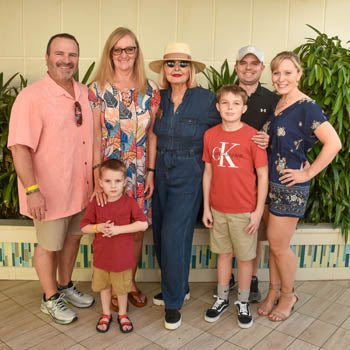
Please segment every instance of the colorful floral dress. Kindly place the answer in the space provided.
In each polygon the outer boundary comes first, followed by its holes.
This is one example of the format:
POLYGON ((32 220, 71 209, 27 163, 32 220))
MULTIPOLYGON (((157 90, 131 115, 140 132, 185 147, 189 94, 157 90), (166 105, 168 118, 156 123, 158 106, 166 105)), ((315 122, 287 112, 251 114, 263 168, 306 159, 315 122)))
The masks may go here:
POLYGON ((103 160, 110 159, 118 159, 123 160, 127 168, 127 188, 126 193, 137 200, 138 204, 143 210, 150 223, 152 218, 150 200, 145 200, 145 184, 147 161, 147 135, 151 122, 150 109, 154 106, 158 106, 160 102, 160 94, 157 85, 152 81, 148 79, 146 94, 136 93, 134 89, 123 91, 116 89, 113 85, 108 84, 102 89, 98 88, 97 83, 93 84, 89 98, 91 103, 92 108, 97 108, 101 109, 101 113, 100 117, 102 129, 102 150, 103 160))
POLYGON ((288 187, 280 182, 280 178, 284 169, 301 169, 307 159, 307 154, 312 148, 318 140, 314 133, 315 129, 324 122, 328 120, 325 114, 317 103, 309 98, 306 98, 298 101, 284 110, 276 116, 272 113, 262 129, 270 135, 270 141, 268 149, 269 173, 269 211, 278 216, 303 217, 306 207, 309 191, 310 181, 288 187))

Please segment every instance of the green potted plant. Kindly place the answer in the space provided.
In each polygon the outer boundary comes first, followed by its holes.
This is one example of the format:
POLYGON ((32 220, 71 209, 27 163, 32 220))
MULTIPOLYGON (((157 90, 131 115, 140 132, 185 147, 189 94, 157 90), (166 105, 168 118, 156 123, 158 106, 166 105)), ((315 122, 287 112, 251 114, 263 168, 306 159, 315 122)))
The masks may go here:
MULTIPOLYGON (((342 41, 336 36, 330 37, 309 25, 307 25, 317 33, 317 38, 307 38, 307 42, 294 50, 300 57, 304 70, 300 83, 301 90, 320 104, 323 109, 329 116, 329 120, 337 131, 342 142, 342 149, 331 164, 312 181, 305 221, 314 223, 329 222, 336 226, 340 226, 346 242, 347 241, 350 224, 350 142, 349 134, 350 130, 350 50, 342 46, 342 41)), ((313 161, 321 149, 321 145, 317 145, 309 154, 310 160, 313 161)))
MULTIPOLYGON (((89 84, 88 81, 93 71, 95 66, 95 62, 92 62, 92 63, 88 68, 81 81, 81 83, 86 85, 89 86, 90 86, 92 82, 90 80, 89 84)), ((79 68, 75 74, 74 74, 73 78, 77 81, 79 81, 79 68)))
POLYGON ((18 199, 16 175, 12 159, 11 152, 7 149, 8 127, 12 106, 20 90, 27 85, 27 81, 20 74, 20 84, 18 88, 11 86, 10 85, 18 75, 17 72, 4 83, 4 78, 3 73, 0 73, 0 151, 0 217, 3 218, 19 218, 18 203, 18 199))
POLYGON ((208 82, 208 87, 212 92, 217 93, 218 90, 224 85, 230 84, 234 84, 238 83, 238 79, 236 71, 234 69, 231 74, 227 59, 225 59, 225 60, 221 66, 220 71, 218 71, 212 66, 211 66, 203 71, 203 73, 206 78, 208 82))

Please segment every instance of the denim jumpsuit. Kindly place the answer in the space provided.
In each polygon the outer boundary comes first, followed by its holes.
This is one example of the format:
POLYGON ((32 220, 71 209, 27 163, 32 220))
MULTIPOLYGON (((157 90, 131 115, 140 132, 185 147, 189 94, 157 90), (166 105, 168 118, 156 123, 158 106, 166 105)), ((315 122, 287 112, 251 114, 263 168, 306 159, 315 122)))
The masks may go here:
POLYGON ((162 292, 166 309, 181 309, 187 290, 194 228, 202 199, 202 177, 204 166, 202 159, 203 145, 203 137, 206 130, 220 122, 220 116, 216 108, 216 96, 207 89, 197 87, 187 89, 183 98, 182 102, 174 113, 174 105, 171 100, 171 89, 161 91, 161 101, 159 115, 156 119, 153 132, 157 135, 157 149, 155 183, 153 198, 153 219, 152 217, 154 243, 158 261, 161 268, 162 292))

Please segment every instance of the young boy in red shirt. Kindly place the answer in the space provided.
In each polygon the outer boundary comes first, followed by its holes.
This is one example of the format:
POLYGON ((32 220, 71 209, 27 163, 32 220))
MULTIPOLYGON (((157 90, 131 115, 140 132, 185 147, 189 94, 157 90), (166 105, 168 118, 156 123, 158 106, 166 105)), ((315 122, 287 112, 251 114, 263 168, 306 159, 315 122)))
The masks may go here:
POLYGON ((147 230, 148 225, 147 219, 135 200, 124 193, 126 182, 126 168, 122 161, 115 159, 110 159, 103 162, 100 167, 100 184, 107 197, 107 204, 99 207, 95 198, 91 201, 80 224, 83 233, 95 233, 95 238, 93 242, 93 269, 92 290, 100 292, 103 313, 96 326, 97 331, 103 333, 108 332, 112 319, 110 306, 112 286, 117 295, 119 308, 118 322, 121 332, 128 333, 133 330, 133 326, 127 315, 127 294, 131 291, 132 281, 132 269, 135 264, 133 248, 133 233, 147 230))
POLYGON ((237 308, 238 325, 242 328, 252 327, 253 321, 248 301, 251 280, 253 269, 253 260, 256 255, 257 231, 263 214, 265 200, 268 188, 268 172, 266 151, 258 147, 251 139, 258 131, 241 121, 241 117, 247 108, 246 104, 248 97, 245 90, 235 85, 226 85, 221 88, 217 95, 217 107, 222 119, 222 123, 210 129, 205 133, 204 140, 203 160, 206 164, 203 176, 203 187, 204 205, 203 222, 206 227, 210 228, 210 243, 211 251, 218 254, 218 283, 216 301, 205 315, 205 320, 209 322, 215 322, 228 307, 229 282, 231 275, 233 251, 235 252, 238 268, 238 299, 235 303, 237 308), (257 175, 258 185, 255 180, 257 175))

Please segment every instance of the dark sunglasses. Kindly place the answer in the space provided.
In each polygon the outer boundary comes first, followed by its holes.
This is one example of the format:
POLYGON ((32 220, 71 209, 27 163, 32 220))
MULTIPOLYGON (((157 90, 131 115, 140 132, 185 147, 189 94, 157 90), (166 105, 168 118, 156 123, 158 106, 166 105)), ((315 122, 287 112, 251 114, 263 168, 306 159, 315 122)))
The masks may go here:
POLYGON ((170 68, 176 67, 175 66, 178 61, 180 67, 183 68, 185 68, 189 66, 190 65, 190 61, 188 61, 168 60, 169 61, 165 61, 165 64, 170 68))
POLYGON ((137 48, 138 47, 128 47, 124 48, 114 48, 112 51, 113 55, 117 55, 117 56, 121 55, 123 51, 127 54, 130 55, 134 54, 136 52, 137 48))
POLYGON ((76 123, 78 127, 82 125, 83 120, 82 115, 82 109, 80 103, 77 101, 75 101, 75 113, 76 123))

